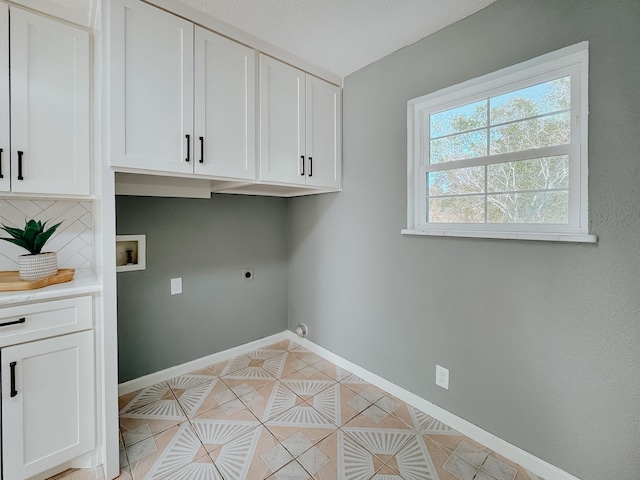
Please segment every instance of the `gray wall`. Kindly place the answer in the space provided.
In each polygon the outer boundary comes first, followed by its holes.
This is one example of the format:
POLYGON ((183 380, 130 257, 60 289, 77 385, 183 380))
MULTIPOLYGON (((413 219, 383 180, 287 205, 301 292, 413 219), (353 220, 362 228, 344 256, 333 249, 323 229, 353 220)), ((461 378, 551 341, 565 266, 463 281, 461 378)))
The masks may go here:
POLYGON ((222 195, 215 195, 207 200, 139 197, 116 197, 117 234, 145 234, 147 243, 147 268, 143 271, 118 273, 118 316, 119 378, 121 382, 205 356, 285 330, 287 326, 287 205, 285 199, 222 195), (170 296, 170 278, 183 277, 183 294, 170 296), (242 282, 241 270, 246 267, 254 268, 255 280, 242 282))
POLYGON ((310 340, 386 378, 584 480, 637 480, 640 476, 640 48, 640 2, 589 0, 503 0, 346 78, 344 89, 344 189, 343 193, 296 199, 290 202, 289 328, 303 321, 310 327, 310 340), (400 236, 406 221, 406 104, 408 100, 584 40, 590 41, 589 193, 591 232, 599 236, 599 245, 400 236), (446 391, 434 385, 436 362, 450 368, 451 388, 446 391))

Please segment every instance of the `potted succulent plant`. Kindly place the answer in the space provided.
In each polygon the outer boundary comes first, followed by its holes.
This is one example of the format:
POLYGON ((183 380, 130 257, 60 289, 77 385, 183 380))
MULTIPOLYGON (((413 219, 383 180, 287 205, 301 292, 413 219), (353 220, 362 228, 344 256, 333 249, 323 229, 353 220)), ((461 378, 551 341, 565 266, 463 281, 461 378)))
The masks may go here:
POLYGON ((17 245, 27 250, 29 254, 19 256, 19 270, 20 278, 24 280, 35 280, 56 274, 58 270, 57 261, 57 254, 53 252, 40 253, 43 247, 62 222, 61 222, 46 229, 47 222, 35 221, 34 219, 26 221, 24 230, 3 225, 0 229, 8 233, 11 237, 0 237, 0 239, 17 245))

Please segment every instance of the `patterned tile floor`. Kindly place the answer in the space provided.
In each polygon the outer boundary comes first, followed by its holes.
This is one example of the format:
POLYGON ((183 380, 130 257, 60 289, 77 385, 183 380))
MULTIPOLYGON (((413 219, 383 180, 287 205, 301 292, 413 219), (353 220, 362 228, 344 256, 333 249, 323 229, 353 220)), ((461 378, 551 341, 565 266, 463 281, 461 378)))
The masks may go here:
MULTIPOLYGON (((542 480, 536 476, 420 411, 347 371, 343 370, 293 342, 284 341, 238 357, 120 397, 121 467, 120 480, 467 480, 542 480)), ((57 476, 56 480, 81 480, 92 478, 77 470, 57 476)))

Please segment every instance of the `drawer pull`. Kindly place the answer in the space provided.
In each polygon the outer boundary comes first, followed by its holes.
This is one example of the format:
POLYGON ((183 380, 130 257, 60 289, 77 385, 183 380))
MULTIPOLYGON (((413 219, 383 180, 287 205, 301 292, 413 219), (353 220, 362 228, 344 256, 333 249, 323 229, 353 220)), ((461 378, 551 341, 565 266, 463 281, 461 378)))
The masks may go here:
POLYGON ((12 325, 21 324, 26 322, 26 317, 25 319, 24 317, 17 320, 3 323, 0 324, 0 327, 3 327, 12 325))
POLYGON ((11 377, 11 390, 10 395, 11 397, 15 397, 18 393, 16 389, 16 381, 15 370, 17 362, 16 363, 15 361, 10 363, 11 377))

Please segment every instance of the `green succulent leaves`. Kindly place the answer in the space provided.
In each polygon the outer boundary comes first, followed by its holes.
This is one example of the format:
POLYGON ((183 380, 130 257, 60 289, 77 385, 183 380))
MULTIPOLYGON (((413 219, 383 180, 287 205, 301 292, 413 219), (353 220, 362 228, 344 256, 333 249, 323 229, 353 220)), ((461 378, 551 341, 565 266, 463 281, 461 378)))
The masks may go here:
POLYGON ((47 222, 36 221, 32 219, 26 222, 24 230, 3 225, 0 228, 9 234, 12 238, 0 237, 0 240, 4 240, 8 242, 13 243, 27 250, 31 255, 39 254, 46 243, 56 230, 61 224, 61 222, 45 230, 47 222))

